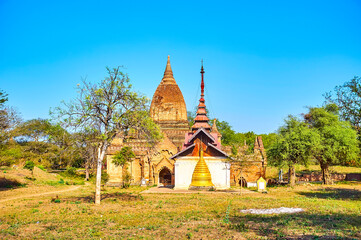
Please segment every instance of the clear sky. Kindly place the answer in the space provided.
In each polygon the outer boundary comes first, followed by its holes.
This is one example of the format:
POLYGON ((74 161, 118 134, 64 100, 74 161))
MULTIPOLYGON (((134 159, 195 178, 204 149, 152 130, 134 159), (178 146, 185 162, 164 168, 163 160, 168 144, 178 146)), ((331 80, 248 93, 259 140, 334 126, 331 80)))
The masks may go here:
POLYGON ((49 108, 58 106, 62 100, 68 101, 76 95, 75 87, 83 76, 96 83, 106 75, 105 66, 114 67, 122 64, 130 77, 135 90, 151 98, 163 75, 168 54, 170 55, 174 76, 184 96, 188 110, 192 110, 197 105, 200 92, 200 62, 204 58, 206 93, 206 105, 210 110, 211 116, 229 122, 237 132, 253 131, 257 133, 275 132, 288 114, 299 114, 307 111, 306 106, 321 106, 324 100, 323 94, 355 76, 361 76, 361 1, 342 0, 337 1, 146 1, 13 1, 0 0, 0 88, 9 94, 9 105, 15 106, 25 120, 33 118, 48 118, 49 108))

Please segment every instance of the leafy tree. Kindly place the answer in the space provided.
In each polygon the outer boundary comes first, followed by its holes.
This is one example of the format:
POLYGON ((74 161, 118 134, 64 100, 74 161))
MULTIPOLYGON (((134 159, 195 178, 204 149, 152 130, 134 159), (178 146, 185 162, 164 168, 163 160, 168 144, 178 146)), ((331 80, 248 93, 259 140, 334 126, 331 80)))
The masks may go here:
POLYGON ((161 137, 158 126, 150 119, 147 106, 149 101, 148 99, 132 91, 130 82, 128 76, 120 71, 119 67, 111 69, 107 67, 108 76, 98 84, 92 84, 83 79, 82 84, 78 86, 79 90, 79 96, 74 100, 68 103, 64 103, 63 108, 57 107, 55 113, 67 127, 75 128, 74 130, 90 129, 98 134, 96 136, 97 144, 97 166, 95 203, 100 204, 101 171, 104 157, 112 141, 119 132, 126 134, 132 129, 136 129, 144 133, 152 139, 157 139, 161 137))
POLYGON ((24 157, 24 153, 22 147, 18 145, 18 144, 14 142, 10 142, 0 147, 0 166, 9 166, 19 161, 24 157))
POLYGON ((62 167, 69 167, 76 159, 80 158, 80 151, 74 143, 74 137, 59 125, 56 125, 45 119, 32 119, 20 124, 14 131, 14 135, 17 142, 22 146, 24 153, 24 159, 32 160, 47 167, 55 168, 62 167))
POLYGON ((317 144, 319 140, 318 135, 309 128, 306 123, 302 122, 294 116, 290 115, 286 120, 285 118, 285 124, 278 131, 279 134, 276 140, 269 148, 267 152, 268 159, 270 164, 281 167, 285 165, 289 167, 289 185, 294 186, 296 181, 295 168, 295 164, 302 164, 307 166, 309 162, 312 151, 313 146, 317 144))
POLYGON ((334 92, 330 92, 325 94, 326 100, 330 103, 334 103, 338 106, 341 119, 345 120, 350 122, 352 126, 354 126, 360 134, 361 128, 361 77, 354 76, 354 78, 340 86, 335 86, 334 92))
POLYGON ((332 183, 329 171, 329 166, 336 165, 343 165, 347 164, 351 161, 358 161, 358 155, 359 151, 356 131, 351 126, 349 122, 340 120, 338 115, 334 114, 337 112, 337 107, 333 104, 320 108, 310 108, 308 113, 304 115, 305 121, 313 131, 317 134, 319 139, 313 148, 313 157, 319 162, 322 172, 324 185, 332 183))
POLYGON ((263 143, 265 149, 268 149, 276 140, 278 136, 278 134, 276 133, 270 133, 268 134, 261 134, 263 143))
POLYGON ((8 96, 4 91, 0 90, 0 145, 4 145, 7 141, 13 137, 13 131, 16 126, 21 122, 21 120, 17 111, 13 108, 5 105, 5 104, 8 100, 8 96))
POLYGON ((219 131, 222 135, 222 144, 227 145, 232 145, 233 142, 234 144, 235 134, 236 134, 234 130, 232 128, 229 123, 224 121, 220 121, 217 119, 216 123, 219 131))
POLYGON ((34 170, 35 165, 33 161, 26 161, 25 166, 24 164, 24 169, 28 169, 29 170, 33 173, 33 168, 34 170))
POLYGON ((7 94, 2 90, 0 90, 0 107, 4 107, 3 106, 6 101, 8 101, 8 97, 7 99, 8 94, 7 94))
POLYGON ((129 186, 130 182, 129 174, 127 170, 128 163, 132 161, 135 157, 135 155, 133 151, 132 152, 131 147, 125 146, 118 152, 114 155, 112 161, 116 166, 120 166, 122 167, 122 171, 123 187, 127 188, 129 186))
POLYGON ((18 126, 16 135, 19 142, 27 142, 31 141, 38 142, 45 142, 48 140, 52 125, 51 124, 48 120, 44 119, 32 119, 25 122, 18 126))

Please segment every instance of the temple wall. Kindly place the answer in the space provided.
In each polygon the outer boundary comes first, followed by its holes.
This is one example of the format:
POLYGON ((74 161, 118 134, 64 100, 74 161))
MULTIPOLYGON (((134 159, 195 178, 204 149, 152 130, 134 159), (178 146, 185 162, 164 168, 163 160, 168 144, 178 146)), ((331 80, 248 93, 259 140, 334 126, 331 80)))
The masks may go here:
POLYGON ((112 162, 112 156, 108 155, 107 156, 107 174, 109 175, 109 179, 108 183, 111 184, 117 184, 121 182, 122 182, 122 167, 114 165, 112 162))
POLYGON ((227 162, 225 162, 226 158, 221 158, 209 160, 206 157, 205 160, 208 166, 212 179, 212 183, 215 185, 216 189, 225 189, 230 188, 230 168, 231 164, 227 162))
POLYGON ((192 175, 196 165, 198 161, 198 159, 193 157, 186 157, 182 158, 176 159, 174 166, 175 166, 175 184, 174 189, 188 189, 191 183, 192 175))
POLYGON ((141 182, 142 177, 141 174, 141 167, 139 163, 139 159, 136 159, 129 164, 128 169, 128 170, 132 177, 131 184, 140 184, 141 182))

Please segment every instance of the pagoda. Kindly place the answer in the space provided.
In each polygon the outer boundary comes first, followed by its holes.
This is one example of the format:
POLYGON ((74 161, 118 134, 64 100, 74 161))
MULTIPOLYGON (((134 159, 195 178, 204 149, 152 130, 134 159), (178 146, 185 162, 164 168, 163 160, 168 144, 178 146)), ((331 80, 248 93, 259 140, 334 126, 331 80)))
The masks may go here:
POLYGON ((170 158, 175 160, 175 189, 205 190, 212 189, 226 189, 230 187, 230 164, 228 161, 228 155, 221 150, 220 134, 217 129, 215 121, 212 127, 210 126, 205 103, 204 94, 204 73, 205 73, 202 62, 201 73, 201 94, 194 123, 190 132, 186 133, 184 143, 181 151, 170 158))
POLYGON ((107 153, 107 172, 109 176, 109 185, 120 185, 123 181, 121 166, 115 166, 112 162, 112 157, 125 146, 131 147, 136 156, 134 160, 129 165, 128 169, 129 173, 132 177, 132 184, 143 184, 163 186, 170 186, 174 185, 174 160, 169 159, 183 147, 184 137, 189 131, 186 106, 182 93, 174 77, 170 61, 169 55, 167 61, 163 76, 157 87, 152 99, 149 115, 157 123, 162 133, 163 137, 160 142, 156 143, 154 146, 149 144, 147 138, 136 132, 136 131, 126 137, 119 133, 110 146, 107 153))

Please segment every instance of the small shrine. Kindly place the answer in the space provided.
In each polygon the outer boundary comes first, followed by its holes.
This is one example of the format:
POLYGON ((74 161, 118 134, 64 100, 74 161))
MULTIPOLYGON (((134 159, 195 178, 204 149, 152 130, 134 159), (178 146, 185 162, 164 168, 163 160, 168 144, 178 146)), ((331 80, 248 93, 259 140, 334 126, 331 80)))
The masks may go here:
POLYGON ((230 165, 227 154, 221 150, 221 144, 220 140, 221 136, 217 129, 215 122, 211 128, 207 114, 204 96, 204 69, 202 63, 201 72, 201 95, 193 127, 192 125, 191 131, 185 134, 185 140, 181 151, 170 158, 175 160, 174 166, 175 174, 174 188, 177 189, 203 190, 218 189, 225 189, 230 188, 230 165))

